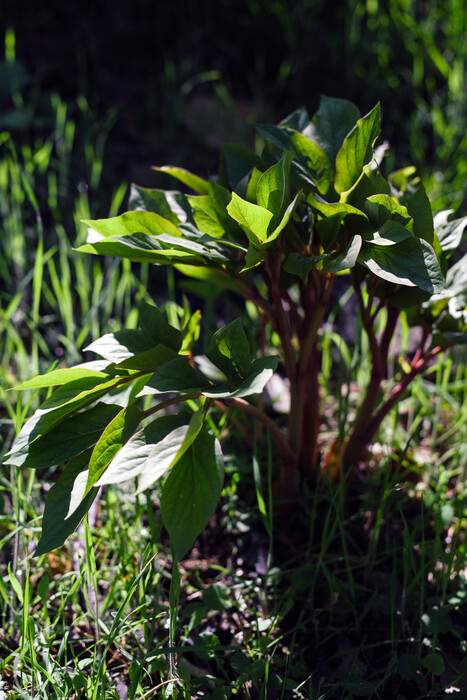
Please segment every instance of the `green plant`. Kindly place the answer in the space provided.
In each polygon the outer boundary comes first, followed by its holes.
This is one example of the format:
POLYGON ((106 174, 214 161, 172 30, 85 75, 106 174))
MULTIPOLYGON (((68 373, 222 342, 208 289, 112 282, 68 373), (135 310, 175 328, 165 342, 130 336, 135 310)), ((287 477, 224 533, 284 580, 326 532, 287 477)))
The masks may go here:
POLYGON ((205 339, 205 355, 194 355, 200 331, 200 313, 168 305, 165 314, 153 304, 141 304, 138 328, 107 334, 86 348, 104 358, 67 369, 57 369, 19 385, 20 390, 42 390, 57 386, 21 430, 8 455, 9 463, 18 467, 62 467, 61 474, 48 494, 38 554, 60 545, 82 519, 101 486, 138 477, 140 492, 170 471, 162 487, 161 514, 178 556, 183 556, 211 517, 220 495, 223 481, 223 462, 216 416, 228 412, 252 416, 269 431, 281 461, 273 492, 281 500, 296 497, 301 479, 315 480, 324 473, 334 480, 363 460, 383 420, 403 396, 408 386, 443 349, 466 341, 467 257, 456 257, 467 218, 451 221, 447 211, 433 217, 428 197, 410 167, 391 174, 386 181, 379 170, 384 148, 374 146, 380 134, 380 106, 361 118, 356 106, 346 101, 323 97, 313 120, 302 108, 277 126, 258 126, 264 145, 261 155, 231 144, 225 147, 219 175, 208 181, 177 167, 158 168, 180 181, 196 195, 133 187, 129 211, 116 218, 88 221, 89 240, 77 250, 172 267, 204 285, 208 295, 220 292, 245 298, 253 324, 245 328, 238 317, 205 339), (372 359, 369 377, 354 420, 340 421, 339 434, 330 445, 321 446, 318 439, 321 425, 320 378, 322 365, 322 330, 336 278, 346 274, 358 304, 372 359), (290 383, 290 410, 286 429, 266 406, 249 398, 260 393, 280 363, 290 383), (388 368, 389 349, 399 320, 422 329, 414 356, 403 359, 391 378, 388 368))

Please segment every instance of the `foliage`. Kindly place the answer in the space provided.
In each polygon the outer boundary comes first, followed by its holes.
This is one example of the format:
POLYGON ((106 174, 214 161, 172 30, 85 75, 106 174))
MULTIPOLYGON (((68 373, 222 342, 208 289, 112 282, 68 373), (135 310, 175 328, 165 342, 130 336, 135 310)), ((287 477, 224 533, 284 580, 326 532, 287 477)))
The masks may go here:
POLYGON ((31 17, 18 2, 5 7, 4 25, 14 28, 18 61, 14 62, 14 35, 9 35, 5 64, 0 65, 1 126, 23 135, 32 125, 35 131, 44 123, 43 111, 33 112, 40 86, 57 91, 70 108, 78 95, 83 95, 96 114, 111 113, 116 117, 111 136, 112 171, 127 179, 131 169, 140 169, 141 162, 165 162, 168 157, 196 169, 212 169, 218 144, 227 138, 242 142, 247 139, 243 120, 275 119, 306 99, 308 108, 314 111, 319 93, 335 94, 357 102, 366 112, 379 98, 385 118, 385 133, 397 155, 397 163, 415 163, 437 208, 455 208, 465 212, 465 136, 467 120, 465 89, 467 50, 465 39, 467 16, 464 0, 367 0, 359 2, 308 0, 293 6, 287 1, 225 0, 205 8, 183 0, 160 13, 156 5, 137 11, 124 0, 119 0, 92 13, 63 12, 60 0, 52 0, 31 17), (130 43, 139 49, 128 55, 121 52, 121 46, 130 43), (157 50, 152 50, 154 26, 158 27, 157 50), (75 29, 70 36, 70 21, 75 29))
POLYGON ((321 472, 334 481, 364 459, 384 418, 403 396, 408 386, 440 352, 467 339, 465 257, 455 258, 467 220, 449 221, 449 211, 433 216, 426 192, 409 167, 384 179, 379 168, 383 150, 375 146, 380 133, 380 105, 362 117, 350 102, 323 97, 313 120, 301 108, 278 126, 258 126, 265 145, 260 155, 238 146, 226 146, 219 177, 206 180, 176 166, 162 168, 196 194, 133 188, 129 212, 113 218, 86 221, 90 235, 79 251, 169 266, 222 292, 230 291, 247 299, 261 317, 263 342, 258 345, 254 327, 244 328, 239 318, 227 323, 205 340, 205 356, 193 354, 200 331, 200 313, 192 314, 187 304, 171 324, 154 304, 141 303, 138 328, 108 333, 86 348, 103 358, 66 369, 57 369, 19 385, 20 391, 55 388, 21 430, 7 458, 16 467, 61 467, 61 475, 48 495, 38 555, 60 545, 75 528, 94 499, 100 486, 138 477, 140 492, 168 473, 162 486, 161 515, 179 557, 184 556, 213 514, 222 489, 224 466, 215 420, 218 410, 242 411, 266 425, 281 458, 274 492, 281 500, 296 496, 301 478, 316 479, 321 472), (355 420, 342 428, 321 459, 318 437, 322 418, 320 407, 321 331, 335 279, 347 273, 358 304, 371 355, 371 371, 355 420), (252 396, 260 394, 280 362, 289 382, 291 406, 286 432, 252 396), (417 352, 402 364, 392 388, 385 390, 389 348, 399 319, 422 330, 417 352))

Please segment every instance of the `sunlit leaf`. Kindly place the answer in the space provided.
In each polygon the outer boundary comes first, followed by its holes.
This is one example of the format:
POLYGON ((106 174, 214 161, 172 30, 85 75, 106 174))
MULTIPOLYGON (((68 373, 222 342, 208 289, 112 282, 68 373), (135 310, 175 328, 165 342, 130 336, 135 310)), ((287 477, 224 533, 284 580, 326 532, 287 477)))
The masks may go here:
POLYGON ((336 157, 336 165, 335 188, 338 193, 346 192, 352 188, 362 175, 363 168, 370 163, 373 157, 373 147, 380 133, 381 111, 379 102, 369 113, 357 121, 356 125, 346 137, 336 157))
POLYGON ((182 168, 173 166, 166 166, 158 167, 154 166, 154 170, 162 172, 170 175, 189 187, 190 188, 197 193, 203 195, 209 193, 209 182, 190 172, 182 168))
POLYGON ((113 458, 134 433, 141 419, 141 413, 135 404, 132 404, 120 411, 104 430, 101 436, 96 444, 90 459, 88 479, 86 486, 86 492, 88 492, 102 475, 113 458))

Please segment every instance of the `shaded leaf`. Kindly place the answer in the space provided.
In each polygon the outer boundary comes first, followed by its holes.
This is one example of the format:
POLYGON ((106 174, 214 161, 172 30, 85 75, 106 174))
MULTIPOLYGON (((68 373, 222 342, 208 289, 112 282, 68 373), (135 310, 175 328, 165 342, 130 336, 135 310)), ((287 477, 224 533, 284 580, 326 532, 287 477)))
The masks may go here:
POLYGON ((155 389, 157 393, 180 392, 186 392, 197 391, 206 388, 208 382, 201 377, 188 363, 183 357, 169 361, 156 370, 151 377, 146 383, 147 386, 155 389))
POLYGON ((219 329, 213 336, 209 344, 206 354, 209 360, 215 364, 227 377, 229 382, 234 382, 244 379, 250 366, 250 348, 240 318, 235 320, 219 329))
POLYGON ((96 401, 113 388, 124 384, 127 380, 117 377, 107 381, 87 379, 75 380, 59 388, 37 409, 33 415, 24 425, 16 438, 10 451, 7 456, 7 460, 18 452, 23 453, 28 450, 28 445, 41 436, 48 434, 53 428, 59 424, 69 415, 96 401))
POLYGON ((416 236, 426 241, 430 244, 433 244, 434 233, 433 216, 430 202, 423 185, 421 185, 414 194, 407 199, 407 211, 413 219, 413 229, 416 236))
POLYGON ((114 369, 118 371, 123 370, 136 370, 151 373, 164 364, 178 357, 178 354, 164 345, 160 344, 155 347, 141 353, 132 356, 115 365, 114 369))
POLYGON ((87 479, 87 466, 89 458, 89 453, 78 457, 69 463, 47 495, 42 524, 42 534, 33 556, 38 556, 63 545, 66 540, 76 529, 89 509, 97 495, 98 489, 94 488, 84 497, 84 493, 87 479), (70 516, 70 509, 74 510, 70 516))
POLYGON ((318 110, 314 116, 310 125, 306 128, 305 133, 310 139, 318 144, 326 153, 333 164, 347 134, 352 130, 359 118, 360 114, 356 106, 352 103, 346 100, 327 97, 322 95, 320 99, 318 110))
POLYGON ((320 193, 324 196, 328 193, 332 185, 334 177, 334 167, 329 157, 323 149, 304 135, 298 132, 292 132, 291 140, 295 155, 302 161, 312 180, 316 185, 320 193))
POLYGON ((227 173, 227 177, 231 186, 236 187, 238 183, 256 167, 262 172, 265 168, 265 164, 259 155, 241 145, 235 144, 225 144, 223 147, 223 154, 225 166, 227 173))
POLYGON ((303 132, 310 123, 310 118, 307 109, 303 106, 302 106, 289 115, 284 119, 280 122, 280 126, 288 127, 297 131, 303 132))
POLYGON ((291 274, 298 275, 305 282, 306 282, 309 272, 317 266, 325 257, 324 255, 306 257, 296 252, 293 252, 288 255, 284 263, 283 268, 285 271, 291 274))
POLYGON ((339 253, 333 253, 326 256, 323 265, 323 271, 329 273, 337 273, 354 267, 361 249, 362 243, 362 236, 355 235, 348 244, 343 252, 339 253))
POLYGON ((182 342, 182 332, 168 323, 164 315, 155 305, 144 302, 140 305, 139 322, 143 338, 149 347, 157 345, 161 343, 177 353, 180 350, 182 342))
POLYGON ((442 656, 435 652, 431 652, 425 656, 422 660, 422 665, 431 673, 435 675, 440 676, 444 673, 445 668, 445 664, 442 656))
MULTIPOLYGON (((446 252, 449 252, 457 249, 462 239, 464 230, 467 225, 467 216, 465 216, 454 220, 445 222, 440 225, 436 225, 436 231, 442 250, 446 252)), ((446 214, 449 214, 451 210, 449 210, 446 214)), ((434 223, 437 223, 436 218, 434 223)))
POLYGON ((442 292, 445 287, 445 282, 434 249, 423 239, 410 238, 394 245, 383 247, 366 244, 359 254, 358 261, 362 263, 376 275, 387 281, 408 286, 417 286, 426 291, 433 293, 442 292))
POLYGON ((179 220, 175 213, 172 210, 167 201, 166 194, 163 190, 145 188, 132 184, 130 190, 128 206, 132 210, 140 210, 153 212, 159 215, 177 225, 179 220))
POLYGON ((213 387, 208 389, 202 390, 202 395, 212 398, 237 398, 244 397, 262 392, 266 384, 272 376, 278 364, 278 358, 270 356, 269 357, 259 358, 254 360, 245 379, 236 387, 231 388, 227 387, 213 387))
POLYGON ((214 512, 221 494, 224 474, 223 456, 218 441, 203 429, 194 442, 177 463, 165 481, 161 499, 161 510, 162 518, 179 558, 183 558, 193 544, 196 537, 205 527, 214 512))
POLYGON ((245 257, 244 266, 240 272, 245 272, 259 265, 266 257, 267 252, 265 248, 261 248, 254 246, 252 243, 249 248, 245 257))

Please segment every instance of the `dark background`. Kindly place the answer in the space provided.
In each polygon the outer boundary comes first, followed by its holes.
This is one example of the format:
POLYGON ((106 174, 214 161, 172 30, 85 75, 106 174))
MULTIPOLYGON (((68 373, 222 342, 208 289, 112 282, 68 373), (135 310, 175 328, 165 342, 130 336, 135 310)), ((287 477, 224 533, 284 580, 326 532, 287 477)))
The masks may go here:
POLYGON ((50 0, 40 3, 8 0, 4 5, 3 24, 15 32, 15 60, 4 61, 0 69, 0 127, 10 130, 18 140, 31 138, 31 131, 48 129, 47 96, 56 92, 76 116, 79 134, 105 125, 107 178, 153 184, 149 164, 177 163, 205 175, 217 166, 219 144, 223 141, 252 142, 251 122, 276 122, 298 107, 305 104, 313 114, 321 94, 350 99, 365 113, 380 99, 383 110, 383 134, 394 150, 388 165, 402 167, 414 162, 421 170, 435 199, 465 206, 465 147, 466 115, 465 80, 467 24, 464 0, 372 0, 350 2, 341 0, 282 0, 152 1, 98 0, 87 4, 69 0, 50 0), (11 97, 16 93, 23 97, 21 106, 11 97))

